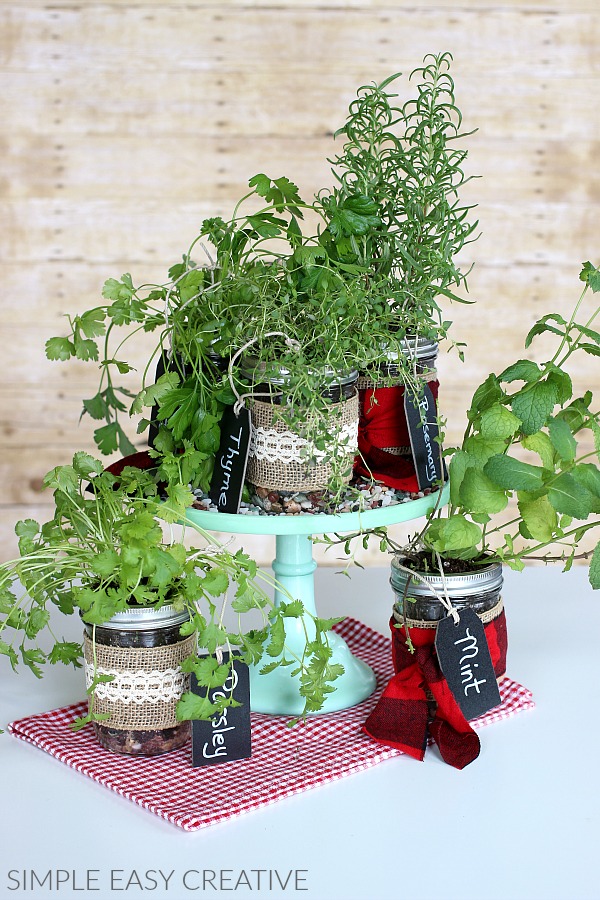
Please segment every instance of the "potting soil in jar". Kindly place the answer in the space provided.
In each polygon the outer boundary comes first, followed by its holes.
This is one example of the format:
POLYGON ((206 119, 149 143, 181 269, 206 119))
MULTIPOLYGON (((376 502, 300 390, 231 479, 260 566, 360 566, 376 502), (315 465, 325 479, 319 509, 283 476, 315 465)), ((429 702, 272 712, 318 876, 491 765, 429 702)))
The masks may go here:
POLYGON ((178 612, 171 605, 160 608, 134 608, 117 614, 101 626, 85 624, 84 645, 86 684, 88 689, 96 675, 112 675, 112 681, 98 684, 92 700, 94 713, 109 714, 108 720, 94 723, 96 737, 101 746, 112 752, 137 756, 152 756, 165 753, 183 746, 191 735, 191 723, 177 721, 176 706, 181 696, 189 688, 189 677, 181 671, 181 662, 196 651, 195 634, 182 639, 179 627, 190 618, 187 612, 178 612))

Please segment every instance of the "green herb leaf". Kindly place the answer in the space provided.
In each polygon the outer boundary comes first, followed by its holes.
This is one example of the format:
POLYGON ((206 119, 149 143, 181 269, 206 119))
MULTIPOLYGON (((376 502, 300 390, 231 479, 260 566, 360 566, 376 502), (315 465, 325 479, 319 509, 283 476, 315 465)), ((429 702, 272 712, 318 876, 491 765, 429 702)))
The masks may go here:
POLYGON ((284 649, 285 637, 285 631, 283 619, 278 616, 272 621, 270 629, 270 641, 266 648, 267 654, 272 657, 277 657, 281 655, 284 649))
POLYGON ((474 464, 473 458, 466 452, 462 450, 458 450, 454 452, 449 465, 450 501, 451 505, 456 506, 460 505, 460 487, 467 469, 474 464))
POLYGON ((468 437, 464 442, 463 449, 471 458, 473 463, 481 467, 492 457, 502 453, 506 448, 506 440, 489 440, 478 434, 475 434, 468 437))
POLYGON ((94 438, 101 453, 108 455, 118 450, 118 425, 115 421, 99 428, 94 431, 94 438))
POLYGON ((38 679, 42 678, 43 673, 40 667, 46 660, 45 654, 40 649, 31 649, 27 650, 21 645, 21 655, 24 663, 33 673, 38 679))
POLYGON ((525 495, 520 494, 518 502, 518 509, 532 538, 545 543, 554 540, 558 524, 558 520, 556 512, 550 503, 547 496, 532 499, 525 495))
POLYGON ((218 707, 214 704, 205 696, 199 696, 190 692, 185 692, 177 704, 176 713, 178 720, 208 720, 218 711, 218 707))
POLYGON ((592 587, 594 590, 600 589, 600 541, 594 549, 590 563, 589 574, 589 580, 592 587))
POLYGON ((553 471, 554 467, 555 451, 549 436, 545 432, 539 431, 533 434, 524 437, 521 441, 522 446, 526 449, 536 453, 540 457, 543 467, 553 471))
POLYGON ((80 643, 62 641, 55 644, 48 656, 49 663, 54 664, 60 662, 66 665, 71 664, 77 668, 81 667, 81 661, 82 652, 80 643))
POLYGON ((73 468, 77 475, 84 478, 88 478, 94 475, 98 475, 102 473, 104 469, 103 464, 87 453, 83 451, 77 451, 73 457, 73 468))
POLYGON ((216 597, 223 595, 227 591, 229 584, 229 579, 226 573, 217 569, 211 569, 202 580, 202 587, 205 592, 216 597))
POLYGON ((482 384, 478 387, 473 396, 468 414, 469 421, 473 421, 477 416, 501 399, 504 395, 498 379, 496 375, 490 374, 482 384))
POLYGON ((460 551, 469 550, 477 546, 482 537, 482 532, 478 525, 466 519, 463 515, 457 514, 448 519, 439 519, 432 521, 424 538, 428 545, 442 553, 460 553, 460 551))
POLYGON ((571 378, 567 372, 555 366, 553 366, 548 369, 547 384, 555 386, 557 391, 556 402, 561 405, 569 401, 573 393, 573 387, 571 378))
POLYGON ((523 462, 506 455, 497 455, 488 460, 484 467, 484 472, 493 482, 506 490, 535 492, 543 487, 543 469, 523 462))
POLYGON ((533 361, 526 359, 521 359, 507 368, 498 376, 500 381, 509 382, 520 380, 530 383, 538 380, 541 374, 539 366, 533 361))
POLYGON ((184 661, 181 666, 183 672, 194 672, 199 685, 211 688, 223 685, 228 677, 230 672, 230 667, 229 663, 220 665, 214 656, 208 656, 203 658, 193 657, 184 661))
POLYGON ((480 421, 480 431, 482 436, 488 440, 500 440, 510 438, 521 428, 521 420, 513 413, 500 403, 495 403, 482 413, 480 421))
POLYGON ((131 415, 140 414, 144 407, 151 407, 165 398, 171 390, 174 390, 179 384, 180 378, 177 372, 166 372, 158 378, 155 384, 149 386, 139 392, 136 396, 130 410, 131 415))
POLYGON ((472 467, 466 470, 460 489, 460 503, 467 511, 479 514, 492 514, 500 512, 505 508, 508 502, 508 497, 505 491, 496 484, 483 472, 476 468, 472 467))
POLYGON ((80 316, 75 317, 75 324, 79 326, 87 338, 94 338, 102 335, 106 332, 105 321, 106 313, 104 307, 98 307, 87 311, 80 316))
POLYGON ((512 411, 521 419, 523 432, 530 435, 540 430, 546 423, 554 409, 558 393, 556 385, 545 382, 539 382, 526 387, 512 397, 511 402, 512 411))
POLYGON ((583 281, 587 283, 593 292, 598 292, 600 289, 600 270, 592 265, 591 262, 587 261, 583 265, 579 278, 583 281))
POLYGON ((561 473, 548 489, 548 498, 554 509, 558 512, 582 520, 588 517, 594 505, 593 495, 570 473, 561 473))
POLYGON ((554 418, 549 421, 548 426, 549 437, 553 446, 561 460, 566 461, 571 461, 575 459, 577 447, 577 443, 567 423, 562 419, 554 418))
POLYGON ((65 361, 74 356, 76 352, 74 343, 67 338, 61 337, 53 337, 46 341, 45 348, 46 355, 48 359, 65 361))
POLYGON ((542 317, 532 328, 529 332, 525 340, 525 348, 529 347, 534 337, 545 332, 550 332, 562 337, 565 331, 547 323, 551 321, 557 322, 560 325, 566 326, 566 321, 562 316, 553 313, 542 317))

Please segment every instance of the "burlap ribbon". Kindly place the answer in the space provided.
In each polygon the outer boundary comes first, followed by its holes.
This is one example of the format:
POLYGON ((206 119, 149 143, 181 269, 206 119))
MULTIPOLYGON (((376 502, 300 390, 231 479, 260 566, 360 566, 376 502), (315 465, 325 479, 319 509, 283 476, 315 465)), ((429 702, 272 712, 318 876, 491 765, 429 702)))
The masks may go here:
POLYGON ((196 648, 196 636, 192 635, 176 643, 154 648, 130 648, 93 644, 88 636, 84 634, 84 653, 87 687, 95 675, 112 675, 112 681, 100 684, 94 690, 93 707, 94 712, 110 715, 102 724, 110 729, 150 731, 172 728, 180 724, 176 716, 176 706, 182 694, 189 689, 189 676, 181 672, 182 661, 194 653, 196 648))
POLYGON ((318 431, 330 435, 323 451, 316 450, 310 440, 292 432, 281 416, 281 407, 253 399, 249 404, 254 435, 251 443, 246 476, 251 484, 271 490, 304 491, 325 489, 334 474, 345 472, 341 479, 347 483, 352 475, 352 466, 357 446, 358 416, 358 394, 348 400, 331 404, 322 420, 308 417, 307 435, 313 435, 318 431), (329 461, 333 456, 335 463, 329 461))

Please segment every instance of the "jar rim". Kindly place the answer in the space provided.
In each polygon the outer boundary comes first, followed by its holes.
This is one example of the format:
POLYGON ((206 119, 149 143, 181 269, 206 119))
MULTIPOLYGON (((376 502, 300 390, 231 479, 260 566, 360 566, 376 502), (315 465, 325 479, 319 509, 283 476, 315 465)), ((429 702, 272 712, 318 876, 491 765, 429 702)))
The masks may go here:
POLYGON ((498 562, 492 562, 478 568, 472 572, 444 574, 443 579, 440 573, 426 572, 414 570, 420 576, 419 580, 412 578, 409 573, 399 568, 405 558, 398 554, 392 558, 391 568, 390 583, 395 592, 402 596, 421 597, 432 599, 434 595, 431 589, 443 596, 445 589, 450 599, 472 596, 484 592, 489 592, 501 589, 503 583, 502 564, 498 562))
POLYGON ((174 626, 188 621, 190 617, 188 610, 176 610, 172 604, 165 604, 160 607, 134 607, 115 614, 110 619, 98 626, 105 629, 126 631, 147 630, 168 626, 174 626))

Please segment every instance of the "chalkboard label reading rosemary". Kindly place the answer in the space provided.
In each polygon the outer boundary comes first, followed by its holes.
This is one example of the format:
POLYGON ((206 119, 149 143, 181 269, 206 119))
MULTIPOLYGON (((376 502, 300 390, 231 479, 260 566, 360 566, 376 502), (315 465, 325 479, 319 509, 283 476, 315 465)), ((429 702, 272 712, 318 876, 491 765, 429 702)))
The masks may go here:
POLYGON ((235 513, 239 511, 247 464, 251 432, 250 412, 243 406, 237 415, 232 407, 227 407, 221 421, 221 434, 219 450, 216 456, 209 494, 210 498, 220 512, 235 513))
POLYGON ((422 395, 416 397, 409 390, 405 390, 404 401, 405 412, 414 464, 420 491, 429 488, 437 482, 446 480, 446 470, 441 455, 441 448, 439 442, 439 429, 437 419, 436 402, 429 385, 425 384, 422 395))
MULTIPOLYGON (((220 713, 216 714, 209 720, 192 720, 192 766, 198 767, 223 763, 251 757, 250 689, 249 668, 238 658, 234 657, 232 669, 224 685, 209 690, 208 698, 213 702, 231 695, 241 706, 227 707, 220 713)), ((198 686, 195 676, 191 674, 191 692, 204 696, 207 688, 198 686)), ((223 661, 227 662, 229 654, 223 653, 223 661)))
POLYGON ((475 718, 500 704, 501 699, 483 624, 473 609, 467 608, 459 612, 459 622, 456 626, 452 616, 446 616, 437 626, 435 645, 440 667, 452 693, 463 714, 467 720, 475 718))

